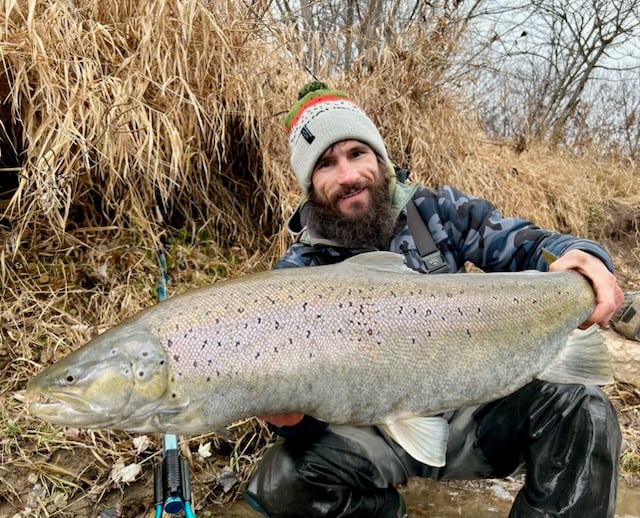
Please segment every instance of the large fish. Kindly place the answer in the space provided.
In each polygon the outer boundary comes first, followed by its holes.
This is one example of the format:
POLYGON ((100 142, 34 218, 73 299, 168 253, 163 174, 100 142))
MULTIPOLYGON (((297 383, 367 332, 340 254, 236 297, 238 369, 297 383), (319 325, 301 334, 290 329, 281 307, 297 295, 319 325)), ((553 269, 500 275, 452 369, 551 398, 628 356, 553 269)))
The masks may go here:
POLYGON ((594 310, 594 294, 587 280, 575 271, 552 273, 531 272, 422 275, 406 268, 400 255, 388 252, 362 254, 337 265, 274 270, 225 281, 179 295, 138 313, 52 365, 29 382, 26 392, 44 396, 46 401, 30 402, 30 413, 53 423, 72 426, 190 435, 221 430, 226 425, 248 416, 298 411, 332 423, 383 426, 414 458, 433 465, 444 465, 448 423, 436 414, 506 396, 536 378, 552 381, 603 384, 611 382, 607 351, 596 328, 572 333, 594 310))

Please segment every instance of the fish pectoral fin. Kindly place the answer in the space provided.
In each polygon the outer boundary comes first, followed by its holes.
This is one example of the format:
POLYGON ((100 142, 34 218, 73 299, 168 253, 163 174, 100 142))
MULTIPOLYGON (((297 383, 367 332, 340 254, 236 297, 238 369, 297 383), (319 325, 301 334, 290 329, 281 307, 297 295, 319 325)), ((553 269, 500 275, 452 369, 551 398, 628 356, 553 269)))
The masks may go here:
POLYGON ((448 422, 441 417, 410 417, 387 421, 383 426, 386 432, 415 459, 430 466, 441 467, 445 465, 448 436, 448 422))
POLYGON ((537 378, 546 381, 557 383, 573 383, 597 385, 604 385, 613 383, 613 376, 607 347, 597 325, 595 324, 584 330, 576 329, 569 337, 565 346, 554 359, 537 378))

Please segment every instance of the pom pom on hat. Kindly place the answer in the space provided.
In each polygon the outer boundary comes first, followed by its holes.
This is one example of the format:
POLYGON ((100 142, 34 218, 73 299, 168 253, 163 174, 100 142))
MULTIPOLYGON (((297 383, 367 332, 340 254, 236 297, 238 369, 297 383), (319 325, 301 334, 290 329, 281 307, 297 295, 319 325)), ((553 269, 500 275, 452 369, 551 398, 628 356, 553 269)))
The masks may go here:
POLYGON ((343 92, 329 89, 325 83, 316 81, 306 85, 299 93, 298 99, 285 118, 285 127, 289 135, 289 143, 291 154, 291 166, 306 196, 310 188, 312 172, 320 156, 332 145, 340 141, 352 139, 367 143, 385 163, 389 163, 388 155, 382 138, 376 126, 363 110, 359 107, 343 92))

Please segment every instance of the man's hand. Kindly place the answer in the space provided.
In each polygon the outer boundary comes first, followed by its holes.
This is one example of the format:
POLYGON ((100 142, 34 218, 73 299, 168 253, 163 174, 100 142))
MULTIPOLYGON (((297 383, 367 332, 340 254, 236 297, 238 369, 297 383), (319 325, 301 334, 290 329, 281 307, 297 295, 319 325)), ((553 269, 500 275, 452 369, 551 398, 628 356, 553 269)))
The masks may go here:
POLYGON ((610 319, 624 301, 624 295, 617 282, 616 278, 598 258, 588 253, 578 250, 570 250, 553 262, 549 267, 549 271, 560 271, 573 269, 581 273, 590 280, 596 296, 596 306, 592 314, 580 327, 585 328, 594 323, 598 324, 603 327, 607 327, 610 319))
POLYGON ((279 414, 267 414, 259 416, 258 417, 277 427, 292 426, 298 424, 303 418, 305 414, 299 413, 283 413, 279 414))

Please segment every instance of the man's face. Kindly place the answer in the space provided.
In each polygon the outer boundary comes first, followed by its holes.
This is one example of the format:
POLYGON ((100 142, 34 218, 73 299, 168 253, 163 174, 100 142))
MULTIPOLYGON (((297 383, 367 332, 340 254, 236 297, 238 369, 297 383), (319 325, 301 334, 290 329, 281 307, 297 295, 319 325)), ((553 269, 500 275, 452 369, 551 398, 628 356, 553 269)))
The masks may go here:
POLYGON ((313 170, 311 179, 312 183, 313 196, 318 203, 327 206, 332 206, 344 215, 352 218, 362 215, 371 209, 372 200, 371 189, 378 181, 379 171, 379 162, 376 154, 369 146, 356 140, 348 140, 339 142, 327 149, 319 159, 313 170))
POLYGON ((316 234, 333 240, 345 247, 357 249, 385 249, 395 227, 395 219, 392 212, 390 185, 390 177, 385 165, 380 163, 377 156, 369 146, 358 141, 350 140, 337 143, 326 151, 317 163, 312 176, 312 188, 309 194, 311 208, 308 218, 308 225, 316 234))

